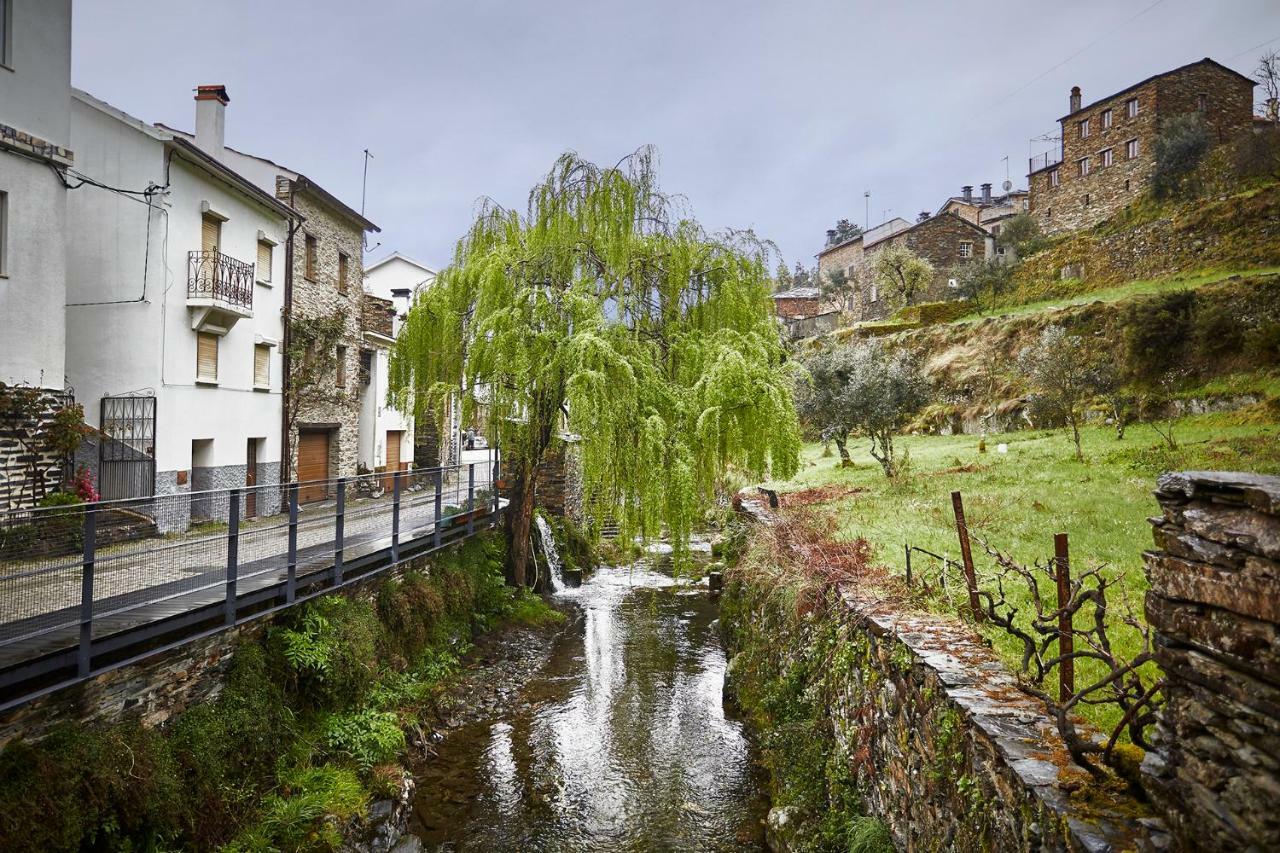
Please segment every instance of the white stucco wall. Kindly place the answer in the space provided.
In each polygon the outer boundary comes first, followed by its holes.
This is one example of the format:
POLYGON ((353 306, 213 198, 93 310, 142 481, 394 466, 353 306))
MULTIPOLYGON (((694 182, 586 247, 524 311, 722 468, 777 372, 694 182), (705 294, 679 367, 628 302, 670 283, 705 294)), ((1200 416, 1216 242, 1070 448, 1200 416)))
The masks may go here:
POLYGON ((388 381, 389 351, 382 347, 375 349, 370 384, 364 388, 361 400, 359 462, 372 470, 386 464, 387 454, 386 440, 388 431, 402 431, 400 460, 411 463, 413 456, 414 436, 412 419, 397 409, 386 404, 388 381))
MULTIPOLYGON (((0 381, 57 389, 64 387, 66 207, 66 189, 47 165, 0 147, 0 191, 7 195, 7 229, 3 275, 0 279, 0 381)), ((69 147, 71 0, 12 0, 12 58, 8 67, 0 68, 0 124, 64 148, 69 147)))
POLYGON ((69 206, 78 238, 69 253, 74 302, 129 300, 122 304, 68 308, 72 330, 67 346, 68 372, 90 423, 96 423, 101 397, 152 388, 157 396, 156 471, 185 471, 191 469, 192 440, 213 440, 202 466, 244 465, 248 438, 257 438, 259 463, 279 462, 282 403, 281 362, 285 221, 280 215, 177 156, 170 156, 166 175, 165 134, 131 125, 129 120, 78 100, 73 113, 73 138, 101 181, 138 190, 150 183, 167 187, 149 218, 145 207, 103 191, 73 193, 69 206), (254 285, 253 316, 240 319, 219 342, 218 384, 196 384, 196 333, 192 328, 193 309, 187 307, 188 252, 200 249, 202 204, 206 201, 211 210, 227 218, 222 227, 222 252, 251 265, 256 261, 259 230, 274 241, 272 286, 254 285), (272 341, 270 391, 253 389, 254 344, 272 341), (146 300, 138 300, 145 277, 146 300))

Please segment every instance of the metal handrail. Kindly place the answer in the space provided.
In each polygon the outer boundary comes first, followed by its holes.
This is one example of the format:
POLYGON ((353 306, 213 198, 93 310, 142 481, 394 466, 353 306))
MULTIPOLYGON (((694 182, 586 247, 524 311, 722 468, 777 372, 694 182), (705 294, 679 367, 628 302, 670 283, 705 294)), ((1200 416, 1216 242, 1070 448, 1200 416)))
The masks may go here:
POLYGON ((254 266, 217 251, 205 251, 189 251, 188 276, 188 298, 208 298, 227 303, 232 306, 252 309, 254 286, 254 266))

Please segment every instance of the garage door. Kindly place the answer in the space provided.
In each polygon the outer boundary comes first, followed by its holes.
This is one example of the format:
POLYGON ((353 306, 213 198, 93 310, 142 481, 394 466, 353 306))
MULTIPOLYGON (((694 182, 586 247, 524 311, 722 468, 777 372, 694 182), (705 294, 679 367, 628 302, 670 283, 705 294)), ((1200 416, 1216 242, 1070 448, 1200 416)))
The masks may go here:
POLYGON ((300 433, 298 448, 298 479, 301 484, 299 492, 299 501, 304 503, 314 501, 323 500, 329 497, 327 484, 323 482, 311 483, 307 481, 323 481, 329 479, 329 433, 325 431, 310 431, 300 433))
POLYGON ((402 431, 386 431, 386 467, 385 488, 392 489, 394 484, 393 476, 394 472, 402 470, 401 457, 402 431))

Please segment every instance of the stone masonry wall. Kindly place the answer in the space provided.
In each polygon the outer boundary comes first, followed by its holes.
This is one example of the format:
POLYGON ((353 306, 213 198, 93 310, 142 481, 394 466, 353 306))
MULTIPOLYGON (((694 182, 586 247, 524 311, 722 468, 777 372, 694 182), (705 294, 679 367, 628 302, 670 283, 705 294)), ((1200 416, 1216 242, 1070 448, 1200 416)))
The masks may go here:
MULTIPOLYGON (((61 485, 63 460, 57 454, 44 450, 36 451, 34 461, 18 437, 20 433, 17 425, 0 424, 0 510, 32 507, 46 494, 57 489, 61 485), (35 462, 36 482, 32 482, 31 461, 35 462)), ((72 401, 66 392, 42 388, 39 401, 40 411, 37 423, 21 426, 23 436, 29 430, 41 431, 51 423, 56 413, 72 401)))
POLYGON ((1152 520, 1156 548, 1145 555, 1151 586, 1146 599, 1147 619, 1156 633, 1156 653, 1166 676, 1166 705, 1155 734, 1157 748, 1143 763, 1152 789, 1166 811, 1171 830, 1188 851, 1280 850, 1280 477, 1197 472, 1161 476, 1156 494, 1163 514, 1152 520))
MULTIPOLYGON (((841 590, 844 611, 826 617, 840 620, 840 635, 851 643, 854 653, 845 690, 829 712, 842 753, 850 758, 865 809, 888 825, 898 850, 1094 851, 1159 849, 1167 839, 1160 821, 1136 800, 1089 797, 1087 773, 1071 764, 1067 750, 1042 704, 1018 688, 1016 679, 966 624, 935 614, 906 612, 848 585, 841 590)), ((758 499, 744 499, 739 495, 742 510, 762 523, 771 523, 770 510, 758 499)), ((734 595, 739 580, 734 578, 725 595, 734 595)), ((731 658, 729 670, 731 684, 735 667, 731 658)))
MULTIPOLYGON (((297 424, 302 427, 312 424, 337 424, 330 437, 330 477, 355 476, 358 459, 360 400, 359 373, 362 319, 364 310, 363 269, 363 232, 360 227, 304 191, 297 192, 286 178, 280 178, 276 194, 305 216, 306 220, 296 237, 293 255, 292 313, 295 318, 312 318, 331 315, 339 309, 346 313, 346 329, 341 346, 345 347, 345 386, 340 389, 346 398, 340 403, 311 404, 298 414, 297 424), (313 278, 306 277, 306 242, 304 234, 317 238, 317 260, 313 278), (346 294, 338 290, 339 252, 348 257, 346 294)), ((290 436, 290 473, 296 472, 297 434, 290 436)))
MULTIPOLYGON (((914 302, 944 301, 956 298, 956 290, 949 286, 949 280, 954 277, 954 269, 961 264, 985 261, 988 236, 984 230, 952 213, 945 213, 930 218, 877 243, 865 251, 865 262, 869 266, 875 263, 876 255, 891 246, 904 247, 930 262, 935 270, 934 277, 925 291, 916 295, 914 302), (961 243, 970 244, 970 254, 966 257, 961 252, 961 243)), ((904 305, 892 292, 877 287, 873 301, 869 281, 863 283, 854 310, 858 320, 882 320, 904 305)))

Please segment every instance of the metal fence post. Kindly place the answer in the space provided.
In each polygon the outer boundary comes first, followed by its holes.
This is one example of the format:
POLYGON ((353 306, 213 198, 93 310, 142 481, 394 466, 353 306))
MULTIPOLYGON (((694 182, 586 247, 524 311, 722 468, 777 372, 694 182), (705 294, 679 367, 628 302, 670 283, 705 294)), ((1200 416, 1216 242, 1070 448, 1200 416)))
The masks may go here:
POLYGON ((344 527, 345 519, 345 500, 346 478, 339 478, 337 482, 337 489, 335 523, 335 544, 333 575, 333 585, 337 586, 342 583, 344 527))
POLYGON ((91 667, 91 656, 96 538, 96 507, 92 503, 85 511, 83 525, 83 550, 79 645, 77 657, 77 666, 79 678, 87 677, 91 667))
POLYGON ((1055 573, 1057 589, 1059 672, 1059 690, 1060 702, 1066 703, 1075 693, 1074 670, 1074 660, 1072 656, 1074 649, 1073 624, 1069 607, 1071 598, 1068 538, 1066 532, 1054 535, 1055 555, 1055 573))
POLYGON ((294 602, 296 595, 297 543, 298 536, 299 486, 297 482, 291 482, 288 487, 288 500, 289 504, 287 573, 286 592, 286 602, 290 604, 294 602))
POLYGON ((474 510, 475 506, 474 502, 475 486, 475 463, 473 462, 468 464, 468 487, 467 510, 468 514, 467 527, 468 536, 474 533, 474 510))
POLYGON ((224 611, 224 623, 232 626, 236 620, 236 608, 238 557, 238 543, 240 516, 241 490, 233 488, 229 493, 226 576, 226 591, 224 611))
POLYGON ((906 582, 908 586, 911 586, 912 582, 911 546, 909 545, 904 545, 905 559, 906 582))
POLYGON ((974 566, 971 552, 969 535, 960 491, 953 491, 951 495, 953 507, 960 544, 964 571, 970 606, 976 622, 982 622, 983 618, 978 595, 974 566))
POLYGON ((402 471, 397 471, 393 473, 392 535, 391 554, 393 563, 398 563, 400 558, 399 553, 399 544, 401 524, 400 512, 401 508, 402 478, 402 471))
POLYGON ((434 539, 433 546, 438 549, 441 544, 442 500, 443 472, 443 468, 437 468, 435 473, 434 492, 434 539))

